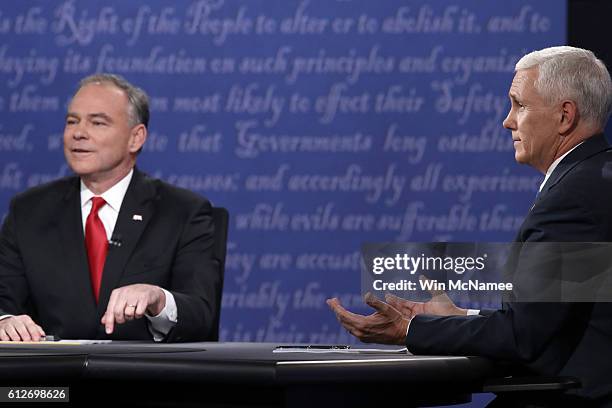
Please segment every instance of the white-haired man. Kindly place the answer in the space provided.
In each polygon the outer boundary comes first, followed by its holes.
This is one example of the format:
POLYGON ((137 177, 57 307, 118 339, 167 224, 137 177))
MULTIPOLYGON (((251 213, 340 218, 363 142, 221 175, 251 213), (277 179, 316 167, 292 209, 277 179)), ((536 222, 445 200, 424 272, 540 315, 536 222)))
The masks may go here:
MULTIPOLYGON (((546 175, 537 199, 518 232, 516 242, 612 242, 612 151, 602 134, 612 108, 612 86, 609 73, 603 63, 588 50, 563 46, 549 48, 527 54, 516 65, 516 71, 509 93, 511 109, 503 124, 513 135, 516 162, 530 165, 546 175)), ((581 380, 582 388, 575 392, 582 402, 599 404, 612 403, 612 303, 505 303, 501 310, 484 311, 468 316, 468 311, 457 307, 449 301, 416 303, 389 296, 386 303, 366 295, 366 302, 377 310, 373 315, 361 316, 346 311, 335 298, 328 301, 343 326, 362 341, 408 345, 408 349, 415 354, 477 355, 524 364, 540 374, 574 376, 581 380)))

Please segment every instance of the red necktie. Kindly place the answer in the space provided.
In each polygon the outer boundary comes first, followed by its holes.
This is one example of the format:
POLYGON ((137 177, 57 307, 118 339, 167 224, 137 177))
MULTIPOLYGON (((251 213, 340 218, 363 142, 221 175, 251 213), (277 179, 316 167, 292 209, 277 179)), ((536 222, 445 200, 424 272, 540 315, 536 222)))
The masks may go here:
POLYGON ((85 232, 85 241, 87 252, 92 288, 97 303, 98 301, 102 275, 106 257, 108 250, 108 244, 107 237, 104 226, 99 217, 98 212, 106 203, 104 199, 100 197, 92 197, 92 207, 86 221, 85 232))

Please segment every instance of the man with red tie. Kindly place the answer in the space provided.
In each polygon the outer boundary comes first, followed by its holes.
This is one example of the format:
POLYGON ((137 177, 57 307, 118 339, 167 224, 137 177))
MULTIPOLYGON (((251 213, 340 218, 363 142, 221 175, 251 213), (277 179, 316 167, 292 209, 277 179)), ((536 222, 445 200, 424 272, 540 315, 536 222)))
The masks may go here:
POLYGON ((135 168, 136 158, 146 140, 149 116, 148 99, 145 93, 119 76, 98 74, 83 79, 68 108, 64 133, 64 154, 69 165, 76 175, 39 186, 18 195, 11 201, 10 210, 0 233, 0 339, 4 341, 37 341, 47 334, 68 338, 152 339, 158 341, 191 341, 208 339, 218 312, 217 294, 221 279, 218 262, 213 258, 213 226, 210 201, 190 192, 148 177, 135 168))

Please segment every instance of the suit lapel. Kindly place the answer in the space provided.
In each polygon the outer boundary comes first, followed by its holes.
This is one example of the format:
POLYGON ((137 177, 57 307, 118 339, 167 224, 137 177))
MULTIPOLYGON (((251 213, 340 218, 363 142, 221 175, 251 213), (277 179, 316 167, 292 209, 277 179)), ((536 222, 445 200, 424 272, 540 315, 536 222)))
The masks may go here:
POLYGON ((608 144, 603 135, 597 135, 587 139, 579 146, 566 156, 557 166, 546 183, 538 197, 538 199, 544 195, 558 184, 566 174, 567 174, 581 162, 603 151, 609 150, 611 148, 608 144))
POLYGON ((591 137, 587 139, 579 146, 567 155, 557 166, 538 195, 515 237, 514 242, 522 242, 521 238, 524 226, 527 225, 531 212, 546 195, 552 189, 573 169, 581 162, 601 152, 612 149, 602 134, 591 137))
POLYGON ((57 217, 57 226, 62 245, 63 257, 57 260, 60 263, 59 268, 70 277, 70 281, 74 286, 70 288, 71 296, 80 297, 82 302, 78 303, 89 313, 95 313, 95 300, 93 295, 85 246, 82 220, 78 178, 75 178, 69 182, 66 193, 63 197, 62 204, 57 217))
POLYGON ((142 173, 135 169, 133 176, 123 201, 113 233, 113 241, 109 247, 102 278, 98 310, 100 314, 104 312, 112 291, 117 285, 124 272, 125 267, 143 232, 154 213, 154 204, 153 199, 157 193, 153 184, 142 173))

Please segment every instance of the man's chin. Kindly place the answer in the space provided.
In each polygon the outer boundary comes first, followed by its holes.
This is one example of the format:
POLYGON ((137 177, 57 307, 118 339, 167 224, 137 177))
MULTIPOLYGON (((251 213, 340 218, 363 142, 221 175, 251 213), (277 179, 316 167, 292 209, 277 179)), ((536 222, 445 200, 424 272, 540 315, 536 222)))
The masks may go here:
POLYGON ((94 173, 94 170, 88 166, 85 166, 80 163, 69 163, 69 166, 74 174, 78 175, 79 177, 83 177, 88 175, 94 173))
POLYGON ((520 164, 527 164, 529 163, 527 158, 525 154, 517 151, 516 153, 515 151, 515 161, 520 164))

